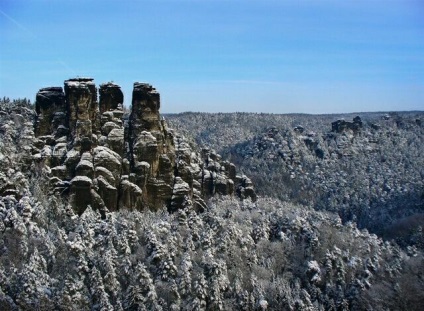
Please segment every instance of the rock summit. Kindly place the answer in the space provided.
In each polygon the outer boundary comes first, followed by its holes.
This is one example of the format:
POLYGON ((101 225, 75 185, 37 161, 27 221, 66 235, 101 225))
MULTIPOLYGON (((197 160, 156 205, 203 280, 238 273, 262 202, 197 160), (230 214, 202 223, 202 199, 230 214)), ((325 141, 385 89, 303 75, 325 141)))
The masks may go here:
POLYGON ((33 159, 41 166, 48 175, 52 189, 68 196, 72 206, 80 215, 88 206, 103 211, 114 211, 122 208, 158 210, 165 207, 172 211, 192 204, 198 211, 205 209, 205 200, 214 195, 236 195, 243 199, 248 197, 255 201, 256 195, 251 182, 246 176, 237 175, 234 164, 222 160, 220 156, 213 151, 206 148, 199 152, 195 152, 184 138, 168 128, 166 122, 160 116, 160 94, 150 84, 135 82, 133 91, 130 112, 124 110, 124 97, 120 87, 112 82, 101 84, 98 91, 92 78, 75 78, 64 81, 64 87, 41 88, 36 97, 36 117, 34 130, 36 138, 34 145, 33 159))

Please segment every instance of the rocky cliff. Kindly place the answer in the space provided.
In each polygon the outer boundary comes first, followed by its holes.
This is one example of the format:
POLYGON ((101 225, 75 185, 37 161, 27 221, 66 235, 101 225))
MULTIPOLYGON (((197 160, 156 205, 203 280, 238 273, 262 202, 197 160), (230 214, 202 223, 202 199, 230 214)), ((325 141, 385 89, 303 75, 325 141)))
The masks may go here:
POLYGON ((72 207, 80 214, 90 205, 101 211, 112 211, 124 208, 140 210, 146 208, 157 210, 166 206, 171 211, 191 204, 198 210, 205 208, 205 199, 215 195, 236 195, 243 199, 249 196, 253 201, 257 198, 251 182, 247 177, 238 175, 233 164, 223 160, 213 150, 203 149, 201 153, 194 152, 182 136, 169 129, 159 113, 160 105, 160 94, 149 84, 136 82, 133 89, 131 110, 128 118, 124 113, 123 104, 124 97, 120 87, 112 82, 100 85, 98 98, 96 86, 92 78, 78 78, 65 81, 64 88, 58 87, 43 88, 36 94, 36 117, 34 133, 37 139, 34 144, 33 158, 49 175, 52 189, 69 196, 72 207))

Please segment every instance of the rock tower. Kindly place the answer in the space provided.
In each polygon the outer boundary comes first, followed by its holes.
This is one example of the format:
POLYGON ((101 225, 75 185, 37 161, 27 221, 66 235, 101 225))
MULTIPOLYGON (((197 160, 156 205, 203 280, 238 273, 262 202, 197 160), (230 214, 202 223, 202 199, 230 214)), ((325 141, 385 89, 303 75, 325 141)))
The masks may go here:
POLYGON ((204 209, 206 199, 214 195, 237 195, 242 199, 249 197, 255 201, 256 195, 248 177, 236 175, 235 166, 227 161, 222 161, 220 156, 208 149, 203 149, 201 153, 194 152, 184 138, 168 128, 164 120, 160 118, 160 94, 149 84, 135 82, 133 90, 131 112, 126 114, 123 107, 124 96, 119 86, 111 82, 100 85, 98 99, 96 86, 92 78, 76 78, 64 81, 64 88, 58 87, 43 88, 37 93, 35 131, 36 139, 34 159, 49 173, 51 188, 68 196, 73 207, 80 215, 89 205, 101 211, 113 211, 124 208, 141 210, 146 208, 157 210, 165 207, 172 211, 192 204, 198 211, 204 209))

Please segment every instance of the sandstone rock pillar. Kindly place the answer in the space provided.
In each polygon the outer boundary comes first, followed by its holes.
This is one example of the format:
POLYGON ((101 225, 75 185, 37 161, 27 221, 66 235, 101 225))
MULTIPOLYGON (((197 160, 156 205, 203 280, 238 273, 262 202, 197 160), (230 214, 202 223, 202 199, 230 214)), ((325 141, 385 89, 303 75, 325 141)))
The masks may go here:
MULTIPOLYGON (((205 199, 215 195, 229 195, 238 194, 241 199, 250 197, 253 201, 256 197, 251 181, 246 176, 237 176, 234 164, 221 160, 220 156, 211 150, 205 149, 201 155, 193 151, 185 139, 166 127, 166 123, 160 116, 160 95, 150 84, 134 82, 131 114, 128 119, 124 116, 122 91, 118 85, 110 82, 100 86, 100 98, 97 102, 97 90, 92 78, 76 78, 64 81, 64 90, 60 87, 43 88, 37 93, 35 133, 37 137, 34 159, 40 164, 51 168, 47 170, 51 174, 50 183, 55 190, 70 194, 70 204, 78 214, 82 214, 89 205, 103 213, 107 211, 114 211, 121 208, 158 210, 165 207, 172 211, 192 205, 199 212, 206 208, 205 199)), ((361 121, 355 118, 355 124, 361 121)))
POLYGON ((123 120, 124 111, 123 110, 123 102, 124 98, 120 86, 110 82, 109 83, 101 84, 99 91, 100 96, 99 103, 101 134, 102 144, 107 146, 122 157, 125 151, 125 144, 123 120))
POLYGON ((122 110, 122 106, 124 101, 124 97, 122 92, 120 86, 111 82, 100 84, 99 93, 100 98, 99 101, 99 105, 100 115, 107 111, 122 110))
POLYGON ((43 88, 37 93, 35 107, 36 111, 35 136, 55 135, 59 135, 62 133, 56 133, 60 125, 62 129, 67 128, 66 111, 65 96, 61 87, 49 87, 47 88, 43 88))
POLYGON ((175 151, 173 145, 173 140, 164 127, 160 119, 159 108, 160 110, 160 95, 150 84, 136 82, 134 85, 132 103, 132 109, 129 121, 129 139, 131 158, 131 164, 134 172, 136 172, 136 183, 143 191, 143 195, 148 206, 153 209, 159 209, 165 204, 169 203, 171 199, 174 179, 173 167, 175 159, 175 151))
POLYGON ((65 81, 65 88, 66 100, 68 105, 69 125, 71 137, 74 141, 74 146, 81 151, 87 151, 91 149, 92 145, 92 134, 97 132, 99 127, 98 114, 97 91, 92 78, 76 78, 65 81))
POLYGON ((137 136, 143 131, 161 131, 162 129, 159 112, 160 106, 160 94, 150 85, 145 83, 135 82, 132 97, 132 111, 130 119, 132 130, 133 135, 137 136))

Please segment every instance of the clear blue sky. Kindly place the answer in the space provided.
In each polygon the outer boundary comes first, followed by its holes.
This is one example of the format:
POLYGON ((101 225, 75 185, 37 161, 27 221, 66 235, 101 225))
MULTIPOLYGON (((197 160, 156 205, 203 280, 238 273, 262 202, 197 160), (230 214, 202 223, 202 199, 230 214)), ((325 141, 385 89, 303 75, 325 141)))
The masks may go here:
POLYGON ((38 89, 47 86, 62 86, 64 80, 78 75, 93 77, 97 84, 113 81, 123 87, 126 105, 130 104, 133 81, 142 81, 152 83, 162 95, 162 112, 200 111, 215 112, 239 111, 285 113, 291 112, 318 113, 401 110, 424 110, 424 1, 420 0, 351 0, 304 1, 300 0, 235 0, 231 1, 209 0, 100 1, 80 0, 66 1, 54 0, 0 0, 0 96, 34 98, 38 89))

